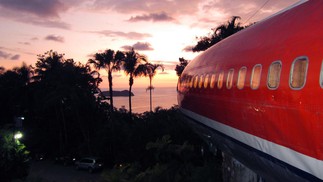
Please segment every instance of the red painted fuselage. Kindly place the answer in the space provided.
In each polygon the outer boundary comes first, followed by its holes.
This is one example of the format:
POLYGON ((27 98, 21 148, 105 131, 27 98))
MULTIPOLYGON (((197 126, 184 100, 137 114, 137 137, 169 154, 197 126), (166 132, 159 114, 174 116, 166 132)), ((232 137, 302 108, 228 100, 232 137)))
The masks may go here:
POLYGON ((180 107, 183 114, 202 124, 228 136, 238 141, 285 163, 312 175, 318 179, 323 180, 323 35, 323 0, 309 0, 249 27, 244 30, 233 35, 210 48, 190 62, 180 77, 178 85, 178 98, 180 107))

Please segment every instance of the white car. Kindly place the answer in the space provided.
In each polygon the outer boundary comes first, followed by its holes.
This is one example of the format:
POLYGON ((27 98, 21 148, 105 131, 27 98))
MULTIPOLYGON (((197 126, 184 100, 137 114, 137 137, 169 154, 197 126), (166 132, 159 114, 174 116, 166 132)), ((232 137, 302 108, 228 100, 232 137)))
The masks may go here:
POLYGON ((103 162, 100 158, 90 157, 85 157, 87 158, 83 158, 76 162, 75 161, 75 166, 77 170, 82 169, 89 170, 87 171, 91 173, 98 170, 101 170, 103 167, 103 162))

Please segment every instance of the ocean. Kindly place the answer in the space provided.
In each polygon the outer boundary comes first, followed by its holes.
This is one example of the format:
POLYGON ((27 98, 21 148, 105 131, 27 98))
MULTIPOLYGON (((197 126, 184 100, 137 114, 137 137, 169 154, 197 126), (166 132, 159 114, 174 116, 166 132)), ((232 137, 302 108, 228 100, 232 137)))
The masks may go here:
MULTIPOLYGON (((153 112, 155 108, 159 106, 165 109, 171 108, 172 106, 177 105, 177 96, 176 87, 156 87, 152 92, 152 106, 153 112)), ((133 88, 132 93, 133 91, 134 95, 132 98, 132 112, 135 113, 142 113, 148 111, 150 111, 150 97, 149 90, 146 91, 146 88, 133 88)), ((129 110, 129 102, 128 97, 114 97, 114 107, 119 108, 125 107, 125 109, 129 110)), ((121 89, 117 88, 119 89, 113 89, 116 90, 120 91, 123 90, 127 90, 125 89, 121 89)))

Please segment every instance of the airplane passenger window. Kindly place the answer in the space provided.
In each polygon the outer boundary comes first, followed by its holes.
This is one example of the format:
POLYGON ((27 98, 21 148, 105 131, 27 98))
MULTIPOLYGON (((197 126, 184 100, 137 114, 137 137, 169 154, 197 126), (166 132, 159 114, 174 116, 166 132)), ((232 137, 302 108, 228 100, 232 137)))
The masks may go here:
POLYGON ((233 81, 234 69, 230 69, 227 76, 227 80, 226 85, 227 89, 231 89, 233 84, 233 81))
POLYGON ((290 87, 293 89, 300 89, 304 87, 306 80, 307 71, 308 67, 308 58, 303 56, 304 57, 300 57, 296 58, 292 65, 292 67, 290 75, 290 87))
POLYGON ((209 83, 209 75, 208 73, 205 77, 204 82, 204 88, 207 88, 209 83))
POLYGON ((271 64, 269 69, 267 81, 267 85, 269 89, 277 89, 279 85, 280 81, 280 77, 282 66, 281 61, 276 61, 271 64))
POLYGON ((323 61, 322 61, 320 75, 320 85, 322 89, 323 87, 323 61))
POLYGON ((189 79, 188 75, 186 78, 185 76, 185 88, 188 88, 190 79, 189 79))
POLYGON ((190 76, 190 80, 189 87, 192 88, 193 86, 194 80, 194 76, 190 76))
POLYGON ((221 89, 223 84, 224 72, 225 71, 221 71, 218 77, 218 81, 217 85, 218 89, 221 89))
POLYGON ((184 77, 183 75, 180 77, 179 86, 182 87, 184 86, 184 77))
POLYGON ((262 66, 259 64, 258 64, 254 66, 253 69, 251 79, 251 83, 250 85, 251 89, 255 89, 254 90, 259 88, 261 77, 262 66))
POLYGON ((216 76, 215 74, 212 74, 210 82, 210 88, 212 88, 212 90, 215 86, 215 82, 216 78, 215 80, 216 76))
POLYGON ((245 81, 247 70, 247 68, 245 67, 241 67, 239 71, 238 77, 237 88, 239 89, 243 89, 244 87, 245 81))
POLYGON ((194 88, 197 88, 198 82, 198 78, 199 78, 197 74, 194 78, 194 88))
POLYGON ((199 83, 198 87, 199 85, 199 88, 202 88, 204 79, 204 75, 200 75, 199 83))

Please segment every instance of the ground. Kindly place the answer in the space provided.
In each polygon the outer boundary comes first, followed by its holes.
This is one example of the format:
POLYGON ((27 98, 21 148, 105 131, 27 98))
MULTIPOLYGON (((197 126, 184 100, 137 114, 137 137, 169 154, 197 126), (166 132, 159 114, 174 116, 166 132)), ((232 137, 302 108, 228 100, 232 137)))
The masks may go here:
POLYGON ((88 173, 87 171, 81 170, 80 171, 76 170, 74 166, 65 166, 57 164, 54 164, 54 162, 49 160, 44 160, 46 161, 36 161, 31 163, 31 166, 29 176, 27 177, 27 181, 34 182, 34 181, 41 182, 104 182, 103 178, 101 176, 101 172, 97 172, 92 174, 88 173))

